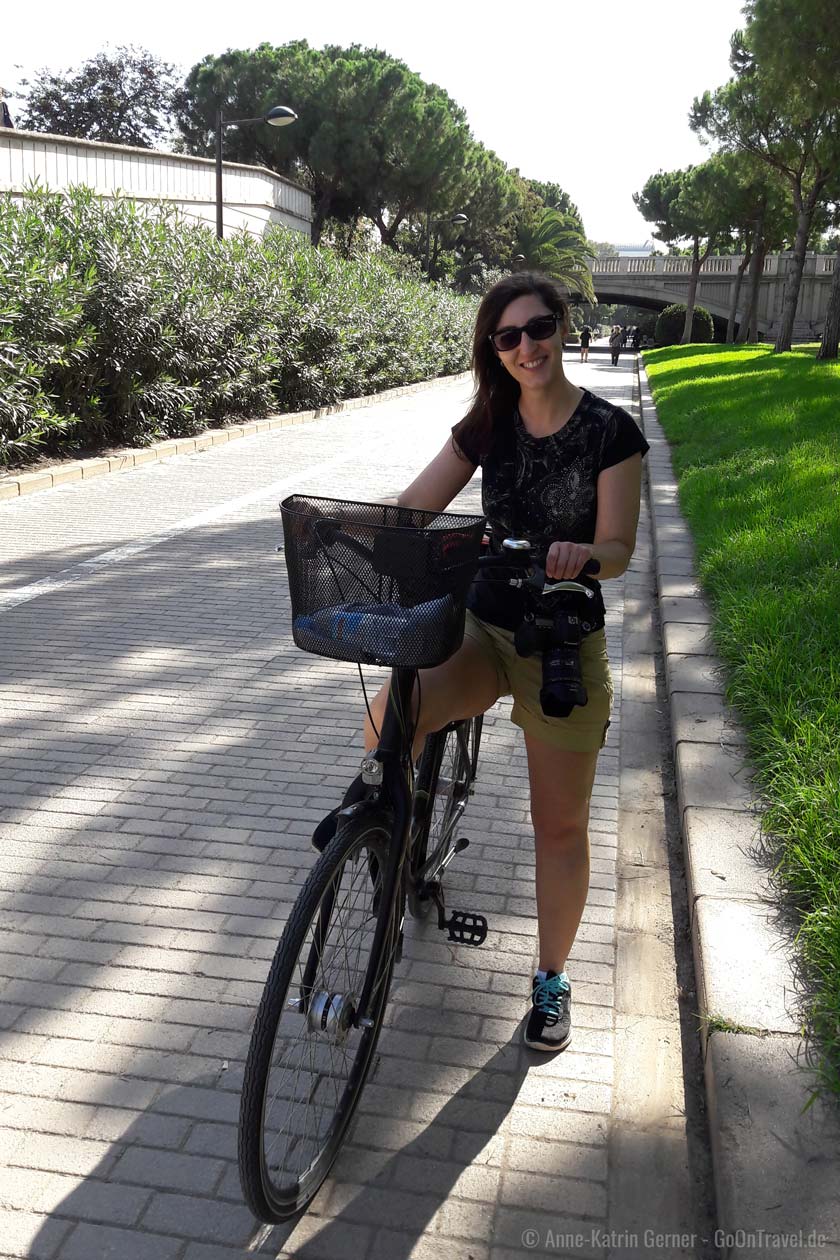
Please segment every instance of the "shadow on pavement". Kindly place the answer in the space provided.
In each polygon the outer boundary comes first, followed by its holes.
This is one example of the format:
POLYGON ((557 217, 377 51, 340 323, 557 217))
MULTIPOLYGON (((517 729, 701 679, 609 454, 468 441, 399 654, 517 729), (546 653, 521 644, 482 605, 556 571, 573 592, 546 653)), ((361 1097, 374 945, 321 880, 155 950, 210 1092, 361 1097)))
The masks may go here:
MULTIPOLYGON (((255 1222, 241 1201, 235 1155, 237 1095, 226 1092, 224 1106, 210 1106, 210 1090, 205 1100, 208 1119, 196 1121, 196 1090, 178 1086, 163 1087, 144 1112, 126 1124, 125 1113, 112 1112, 109 1140, 102 1120, 85 1131, 90 1163, 83 1170, 79 1162, 80 1136, 51 1137, 50 1169, 64 1155, 66 1176, 31 1170, 48 1162, 22 1132, 18 1151, 23 1169, 12 1151, 3 1197, 11 1207, 25 1191, 25 1182, 41 1181, 44 1189, 39 1209, 50 1214, 30 1237, 29 1257, 52 1256, 60 1239, 62 1256, 97 1257, 148 1247, 148 1256, 174 1257, 185 1241, 213 1244, 224 1255, 263 1253, 317 1257, 344 1254, 355 1236, 370 1238, 374 1231, 391 1260, 408 1257, 437 1214, 446 1211, 453 1189, 458 1197, 452 1210, 463 1215, 454 1232, 471 1232, 466 1217, 476 1217, 475 1232, 487 1232, 480 1219, 492 1219, 498 1180, 498 1135, 528 1068, 515 1046, 503 1046, 478 1070, 471 1070, 464 1086, 448 1099, 435 1090, 435 1069, 403 1064, 405 1079, 399 1093, 406 1104, 427 1099, 429 1119, 410 1123, 386 1116, 374 1079, 363 1098, 350 1140, 308 1214, 285 1226, 268 1229, 255 1222), (61 1181, 73 1187, 63 1198, 58 1194, 61 1181), (493 1175, 481 1183, 484 1168, 493 1175)), ((387 1031, 383 1036, 383 1054, 387 1059, 387 1031)))

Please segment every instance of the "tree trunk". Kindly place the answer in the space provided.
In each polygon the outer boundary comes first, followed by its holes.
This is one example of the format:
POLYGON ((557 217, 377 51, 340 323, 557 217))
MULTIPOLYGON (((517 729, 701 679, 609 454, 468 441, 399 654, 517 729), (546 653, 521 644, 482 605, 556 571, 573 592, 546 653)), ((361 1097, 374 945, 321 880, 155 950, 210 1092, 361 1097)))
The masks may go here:
POLYGON ((686 316, 684 328, 680 344, 687 344, 691 342, 694 310, 701 266, 708 255, 712 245, 711 238, 701 256, 699 248, 699 237, 694 238, 692 265, 689 281, 686 302, 686 316))
POLYGON ((793 252, 784 290, 782 317, 773 352, 785 352, 791 349, 793 328, 803 272, 808 239, 813 215, 813 206, 802 201, 799 196, 798 203, 797 229, 793 252))
POLYGON ((316 211, 311 224, 311 229, 310 242, 313 248, 317 248, 320 242, 320 238, 323 231, 325 216, 319 216, 316 211))
POLYGON ((734 327, 736 319, 738 306, 744 275, 751 258, 751 250, 748 249, 738 269, 734 286, 726 333, 726 344, 734 344, 734 327))
POLYGON ((328 189, 316 198, 311 228, 311 243, 314 248, 319 245, 324 226, 332 203, 332 190, 328 189))
POLYGON ((755 234, 753 240, 753 247, 748 275, 748 295, 744 302, 745 318, 740 324, 736 342, 742 344, 749 340, 757 341, 757 314, 760 285, 767 249, 764 233, 765 210, 762 210, 755 222, 755 234))
POLYGON ((838 348, 840 344, 840 246, 835 256, 834 270, 823 336, 817 358, 821 360, 838 359, 838 348))
POLYGON ((395 238, 398 230, 401 225, 406 214, 406 210, 400 207, 389 223, 385 223, 381 209, 371 216, 380 233, 381 243, 396 250, 395 238))
POLYGON ((384 219, 381 213, 377 211, 373 220, 380 233, 381 244, 393 247, 394 243, 394 230, 393 225, 385 223, 384 219))
POLYGON ((745 337, 751 344, 755 344, 759 341, 758 310, 761 283, 767 252, 767 243, 763 238, 758 245, 751 269, 753 277, 747 321, 745 327, 745 337))

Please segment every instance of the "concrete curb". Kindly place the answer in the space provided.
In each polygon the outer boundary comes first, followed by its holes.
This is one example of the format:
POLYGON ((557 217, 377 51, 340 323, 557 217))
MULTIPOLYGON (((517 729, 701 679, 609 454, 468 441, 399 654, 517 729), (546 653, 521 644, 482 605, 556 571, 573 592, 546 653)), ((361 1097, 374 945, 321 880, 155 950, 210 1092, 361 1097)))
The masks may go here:
POLYGON ((760 802, 753 786, 744 733, 725 701, 721 665, 714 652, 710 611, 702 596, 694 568, 693 539, 678 506, 678 492, 668 445, 656 415, 646 372, 639 360, 639 389, 644 431, 651 448, 646 462, 650 496, 652 530, 680 821, 683 834, 721 1251, 725 1257, 840 1256, 840 1217, 836 1197, 840 1176, 840 1116, 831 1102, 817 1101, 804 1112, 813 1088, 797 1013, 793 934, 782 928, 767 863, 762 857, 760 802))
POLYGON ((340 413, 427 389, 444 382, 453 383, 469 379, 470 373, 466 372, 447 377, 435 378, 398 387, 376 394, 346 400, 321 408, 301 412, 285 413, 239 424, 206 430, 194 436, 167 440, 146 447, 125 449, 110 455, 72 462, 61 462, 49 467, 18 475, 0 474, 0 501, 16 498, 69 482, 122 471, 177 455, 204 450, 239 438, 316 420, 325 419, 340 413))

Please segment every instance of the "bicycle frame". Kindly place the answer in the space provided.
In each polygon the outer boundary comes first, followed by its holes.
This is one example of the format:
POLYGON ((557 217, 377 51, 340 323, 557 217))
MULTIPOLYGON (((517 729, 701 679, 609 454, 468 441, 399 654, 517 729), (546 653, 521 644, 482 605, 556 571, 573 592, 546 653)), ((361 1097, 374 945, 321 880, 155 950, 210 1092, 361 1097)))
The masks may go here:
MULTIPOLYGON (((399 925, 391 922, 391 909, 399 904, 399 886, 408 849, 408 835, 411 818, 411 797, 408 784, 408 767, 411 755, 411 745, 406 733, 405 715, 410 715, 417 670, 393 667, 378 747, 367 755, 363 764, 363 775, 370 776, 371 794, 347 811, 353 815, 371 811, 388 816, 392 838, 399 837, 399 843, 392 843, 389 849, 387 866, 383 872, 380 908, 371 949, 371 957, 379 958, 385 949, 388 932, 394 931, 393 949, 397 948, 399 925), (377 796, 373 795, 378 785, 380 790, 377 796)), ((364 1023, 378 978, 369 972, 366 977, 354 1023, 364 1023)))

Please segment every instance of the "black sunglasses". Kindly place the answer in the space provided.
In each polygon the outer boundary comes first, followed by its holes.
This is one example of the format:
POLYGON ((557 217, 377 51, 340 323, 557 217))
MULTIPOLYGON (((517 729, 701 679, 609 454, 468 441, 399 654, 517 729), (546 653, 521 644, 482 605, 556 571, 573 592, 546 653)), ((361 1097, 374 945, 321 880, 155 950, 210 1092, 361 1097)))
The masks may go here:
POLYGON ((521 327, 513 327, 505 328, 489 334, 489 339, 497 351, 508 351, 514 349, 520 344, 522 333, 527 333, 530 340, 537 341, 546 340, 553 336, 563 316, 558 313, 552 313, 544 316, 534 317, 521 327))

